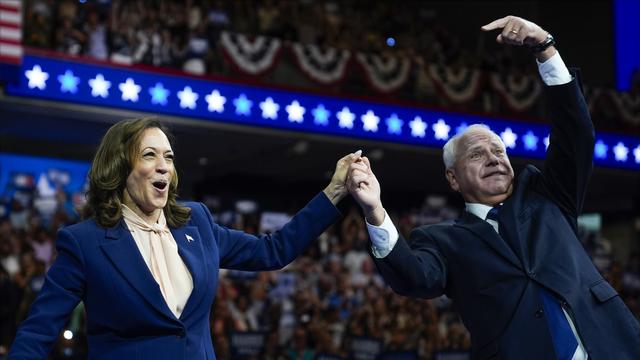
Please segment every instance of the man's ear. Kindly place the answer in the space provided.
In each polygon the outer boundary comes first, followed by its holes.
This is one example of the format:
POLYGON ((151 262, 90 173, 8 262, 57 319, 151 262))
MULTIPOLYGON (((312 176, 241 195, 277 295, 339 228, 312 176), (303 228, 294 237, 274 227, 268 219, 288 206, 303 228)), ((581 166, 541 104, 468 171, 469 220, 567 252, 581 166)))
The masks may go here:
POLYGON ((445 170, 445 175, 450 186, 454 191, 459 192, 459 185, 456 178, 455 173, 453 169, 450 168, 445 170))

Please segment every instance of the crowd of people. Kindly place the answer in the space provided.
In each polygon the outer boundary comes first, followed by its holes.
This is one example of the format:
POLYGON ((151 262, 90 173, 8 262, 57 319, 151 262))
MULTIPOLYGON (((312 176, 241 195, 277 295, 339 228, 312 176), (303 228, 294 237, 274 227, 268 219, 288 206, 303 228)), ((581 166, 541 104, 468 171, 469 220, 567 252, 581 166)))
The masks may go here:
MULTIPOLYGON (((238 358, 238 345, 231 339, 239 333, 260 333, 265 338, 253 358, 278 359, 349 358, 355 350, 354 341, 364 339, 380 344, 383 351, 409 352, 425 359, 434 358, 435 354, 451 352, 466 353, 470 347, 469 335, 446 297, 429 300, 411 299, 394 294, 378 273, 366 249, 370 245, 366 228, 361 215, 354 205, 345 212, 344 217, 320 237, 308 251, 283 270, 271 272, 250 273, 222 270, 216 300, 211 312, 210 326, 216 354, 219 359, 238 358)), ((14 198, 0 222, 0 330, 0 357, 7 352, 19 323, 26 317, 30 305, 43 284, 45 273, 55 258, 55 238, 57 228, 79 221, 71 202, 61 190, 56 196, 57 210, 51 215, 42 217, 28 192, 14 198)), ((611 245, 597 233, 584 230, 582 240, 596 263, 636 316, 640 317, 640 256, 633 254, 623 263, 613 259, 611 245)), ((458 211, 448 204, 445 197, 428 196, 421 207, 401 212, 388 211, 405 237, 413 227, 458 217, 458 211)), ((217 223, 250 232, 265 230, 265 217, 270 212, 233 207, 222 208, 208 200, 217 223)), ((73 337, 61 336, 51 357, 56 358, 83 358, 86 354, 83 308, 79 307, 74 313, 68 327, 73 337)))
MULTIPOLYGON (((122 64, 164 67, 188 71, 197 67, 197 73, 246 78, 223 55, 220 35, 224 30, 252 36, 262 35, 301 43, 376 54, 409 58, 418 63, 441 65, 457 69, 467 68, 520 76, 536 76, 536 67, 526 55, 505 47, 490 50, 480 44, 463 45, 460 34, 440 23, 436 11, 420 6, 389 7, 393 4, 356 1, 345 3, 337 1, 268 1, 251 2, 147 0, 125 1, 76 1, 28 0, 25 7, 24 45, 51 50, 74 56, 82 56, 122 64), (393 47, 387 42, 392 37, 393 47)), ((423 70, 413 70, 407 85, 389 95, 435 106, 456 106, 465 111, 484 111, 504 114, 512 111, 488 86, 476 100, 457 105, 439 95, 423 70)), ((617 115, 616 106, 606 101, 598 101, 597 112, 593 113, 594 122, 609 130, 638 129, 635 121, 617 115)), ((285 85, 304 88, 319 86, 310 81, 305 85, 304 76, 291 76, 294 60, 281 57, 290 65, 271 76, 259 78, 266 85, 285 85)), ((357 72, 350 72, 344 82, 326 87, 327 92, 378 95, 357 72)), ((534 118, 544 116, 541 105, 526 109, 526 115, 534 118)), ((630 94, 637 94, 640 89, 640 77, 635 76, 630 94)))
MULTIPOLYGON (((84 55, 98 59, 127 59, 132 63, 179 67, 187 57, 197 54, 214 58, 219 33, 226 30, 252 35, 262 35, 309 44, 376 53, 391 52, 395 55, 408 56, 419 54, 428 61, 447 63, 478 61, 460 46, 459 39, 436 21, 435 13, 427 9, 418 10, 410 6, 390 10, 391 4, 357 1, 346 4, 336 1, 321 2, 305 1, 292 1, 280 2, 268 0, 255 3, 250 2, 147 0, 125 1, 96 1, 80 4, 76 1, 28 0, 25 7, 26 23, 24 41, 26 45, 51 49, 71 55, 84 55), (394 35, 394 47, 387 46, 387 37, 394 35), (367 25, 375 22, 375 27, 367 25)), ((464 63, 469 66, 480 63, 464 63)))

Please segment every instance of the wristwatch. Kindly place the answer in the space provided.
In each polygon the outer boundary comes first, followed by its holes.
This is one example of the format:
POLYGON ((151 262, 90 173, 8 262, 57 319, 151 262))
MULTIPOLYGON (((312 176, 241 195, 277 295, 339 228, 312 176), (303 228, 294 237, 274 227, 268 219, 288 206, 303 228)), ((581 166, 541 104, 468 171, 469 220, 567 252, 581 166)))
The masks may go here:
POLYGON ((540 43, 536 45, 530 47, 530 50, 534 53, 538 53, 542 52, 548 48, 548 47, 553 46, 557 43, 556 42, 553 36, 549 33, 548 32, 546 39, 540 43))

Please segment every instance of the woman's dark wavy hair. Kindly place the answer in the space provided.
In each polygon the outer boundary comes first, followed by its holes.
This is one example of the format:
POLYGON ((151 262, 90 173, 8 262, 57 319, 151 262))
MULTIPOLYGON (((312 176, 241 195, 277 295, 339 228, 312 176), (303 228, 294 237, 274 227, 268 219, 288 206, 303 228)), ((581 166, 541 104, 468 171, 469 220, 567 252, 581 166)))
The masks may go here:
MULTIPOLYGON (((120 220, 122 216, 121 206, 127 179, 136 161, 142 135, 146 129, 157 128, 164 132, 171 142, 171 137, 168 131, 156 118, 145 117, 131 120, 124 120, 115 124, 107 131, 98 147, 88 175, 89 181, 89 189, 86 194, 87 202, 82 212, 83 218, 94 218, 99 225, 106 228, 115 226, 120 220)), ((175 170, 169 186, 168 200, 163 210, 169 227, 175 228, 185 225, 189 220, 191 209, 177 204, 178 174, 175 170)))

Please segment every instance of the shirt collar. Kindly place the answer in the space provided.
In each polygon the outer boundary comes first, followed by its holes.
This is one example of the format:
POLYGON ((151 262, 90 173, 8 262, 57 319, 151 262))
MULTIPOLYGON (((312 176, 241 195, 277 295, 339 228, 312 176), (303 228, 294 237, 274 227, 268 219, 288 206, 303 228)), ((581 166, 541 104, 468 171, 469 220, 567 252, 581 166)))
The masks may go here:
POLYGON ((466 211, 472 214, 477 216, 482 219, 486 219, 487 214, 492 208, 492 207, 484 204, 476 203, 465 203, 466 207, 466 211))

